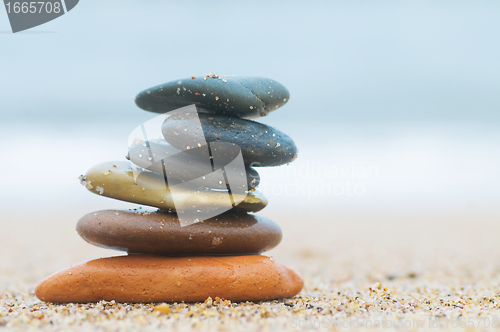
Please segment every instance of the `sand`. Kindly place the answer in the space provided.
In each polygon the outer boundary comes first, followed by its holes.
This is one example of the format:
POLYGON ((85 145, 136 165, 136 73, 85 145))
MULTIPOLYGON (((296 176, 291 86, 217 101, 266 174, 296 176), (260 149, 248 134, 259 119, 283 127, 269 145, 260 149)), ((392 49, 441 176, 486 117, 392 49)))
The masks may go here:
POLYGON ((471 327, 500 327, 500 248, 496 240, 500 230, 500 215, 492 213, 481 215, 476 214, 430 213, 424 214, 375 212, 371 213, 337 212, 331 214, 306 212, 300 213, 272 210, 265 215, 279 223, 284 231, 283 243, 267 254, 297 269, 305 279, 305 287, 299 295, 293 298, 257 303, 232 303, 223 299, 212 299, 196 304, 172 303, 126 304, 111 302, 59 305, 40 302, 34 295, 34 287, 42 278, 69 265, 92 258, 117 255, 122 253, 93 247, 79 238, 74 229, 78 217, 89 211, 87 207, 64 212, 52 209, 42 217, 35 211, 7 211, 1 217, 2 250, 0 254, 0 326, 12 329, 63 331, 74 329, 105 331, 131 330, 220 331, 295 330, 307 328, 328 329, 364 329, 372 327, 400 327, 413 330, 441 327, 456 331, 471 327))

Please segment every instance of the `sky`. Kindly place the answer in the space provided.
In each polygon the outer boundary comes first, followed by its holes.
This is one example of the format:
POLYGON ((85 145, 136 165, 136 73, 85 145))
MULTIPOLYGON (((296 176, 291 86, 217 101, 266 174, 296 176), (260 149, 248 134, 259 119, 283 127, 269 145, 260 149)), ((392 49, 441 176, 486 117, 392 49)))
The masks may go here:
POLYGON ((78 185, 76 178, 94 164, 107 160, 120 159, 126 154, 128 134, 137 126, 155 116, 135 106, 133 98, 138 92, 160 83, 213 72, 243 76, 265 76, 283 83, 290 90, 291 102, 268 116, 257 120, 282 130, 294 139, 300 151, 298 159, 289 166, 261 170, 261 187, 274 211, 300 205, 303 209, 409 211, 497 211, 500 194, 499 168, 500 128, 500 42, 499 1, 254 1, 248 2, 220 1, 210 2, 82 0, 72 11, 53 21, 24 32, 12 34, 5 11, 0 10, 0 94, 2 175, 0 198, 10 206, 22 207, 28 198, 31 207, 54 203, 68 206, 84 204, 95 208, 131 206, 92 195, 78 185))

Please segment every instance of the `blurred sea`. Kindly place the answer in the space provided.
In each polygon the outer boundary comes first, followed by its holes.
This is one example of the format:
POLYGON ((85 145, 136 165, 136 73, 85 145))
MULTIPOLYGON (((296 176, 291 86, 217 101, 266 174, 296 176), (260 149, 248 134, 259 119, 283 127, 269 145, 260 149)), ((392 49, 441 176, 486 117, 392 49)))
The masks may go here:
MULTIPOLYGON (((258 169, 261 175, 260 189, 271 202, 264 212, 294 209, 306 211, 323 210, 333 214, 337 211, 440 212, 499 212, 500 180, 498 173, 500 166, 500 132, 493 126, 472 127, 464 125, 423 127, 407 125, 385 126, 352 125, 315 125, 309 129, 307 135, 297 129, 287 131, 293 138, 297 132, 296 144, 299 148, 299 158, 289 165, 258 169)), ((48 124, 42 126, 26 125, 21 128, 6 127, 2 132, 2 142, 8 141, 2 148, 3 156, 0 199, 6 207, 14 207, 28 212, 32 209, 50 206, 59 208, 84 207, 88 209, 123 207, 130 204, 91 194, 79 184, 77 177, 95 164, 110 160, 126 160, 128 135, 136 125, 123 123, 111 126, 103 124, 71 125, 67 126, 48 124)), ((268 123, 274 117, 270 114, 268 123)))

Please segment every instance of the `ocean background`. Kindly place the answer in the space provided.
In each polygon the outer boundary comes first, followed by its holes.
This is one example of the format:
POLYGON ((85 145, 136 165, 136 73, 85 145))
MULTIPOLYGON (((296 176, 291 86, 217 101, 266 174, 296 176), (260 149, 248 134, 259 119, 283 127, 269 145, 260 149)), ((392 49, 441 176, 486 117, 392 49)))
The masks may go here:
MULTIPOLYGON (((63 17, 25 32, 11 34, 7 14, 0 9, 0 157, 0 200, 2 208, 0 234, 18 240, 18 247, 35 249, 42 243, 51 248, 77 245, 90 250, 84 256, 113 253, 84 244, 73 229, 82 214, 101 209, 137 207, 133 205, 92 194, 79 184, 77 177, 101 161, 123 159, 127 152, 127 136, 136 127, 156 115, 136 108, 133 97, 143 89, 168 81, 213 73, 264 76, 275 79, 288 87, 292 98, 285 106, 258 120, 290 134, 299 148, 299 158, 288 166, 260 170, 262 191, 271 203, 258 214, 270 217, 283 227, 285 248, 314 246, 354 232, 368 232, 379 227, 391 227, 390 237, 404 240, 407 230, 393 225, 423 224, 430 233, 442 223, 453 237, 454 219, 463 227, 473 229, 480 220, 500 221, 500 42, 500 1, 352 1, 202 2, 85 0, 63 17), (29 242, 22 237, 30 232, 29 242), (56 228, 62 236, 53 236, 56 228)), ((58 253, 61 268, 71 260, 63 248, 58 253)), ((2 261, 11 263, 9 250, 2 250, 2 261)))

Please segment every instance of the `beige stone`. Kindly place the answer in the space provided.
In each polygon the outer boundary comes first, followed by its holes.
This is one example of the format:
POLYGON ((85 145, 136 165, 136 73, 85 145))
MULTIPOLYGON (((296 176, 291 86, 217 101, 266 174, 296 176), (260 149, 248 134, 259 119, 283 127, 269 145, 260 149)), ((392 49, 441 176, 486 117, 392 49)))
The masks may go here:
MULTIPOLYGON (((169 190, 165 186, 163 180, 158 179, 158 175, 152 172, 146 171, 141 174, 141 182, 137 184, 133 173, 132 164, 127 161, 112 161, 100 163, 91 168, 85 175, 80 177, 81 182, 87 189, 93 193, 120 200, 156 207, 167 210, 176 210, 169 190), (159 189, 149 189, 151 188, 161 188, 159 189)), ((194 206, 198 209, 208 209, 223 205, 227 196, 223 195, 220 191, 209 191, 194 195, 187 192, 182 199, 189 200, 189 205, 194 206)), ((234 201, 242 201, 234 209, 239 211, 254 212, 262 210, 268 203, 266 198, 260 192, 254 191, 249 193, 244 197, 234 195, 234 201)))

